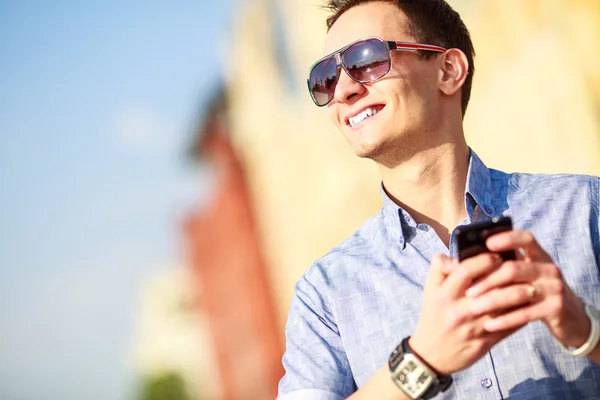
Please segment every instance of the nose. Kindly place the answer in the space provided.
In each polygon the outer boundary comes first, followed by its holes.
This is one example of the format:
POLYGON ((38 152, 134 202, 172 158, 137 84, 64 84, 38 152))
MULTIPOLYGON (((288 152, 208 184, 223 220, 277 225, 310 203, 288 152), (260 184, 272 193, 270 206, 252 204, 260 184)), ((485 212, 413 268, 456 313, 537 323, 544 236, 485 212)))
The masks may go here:
POLYGON ((347 72, 341 67, 340 75, 335 89, 334 98, 337 101, 341 103, 345 103, 365 92, 366 88, 364 84, 357 82, 348 76, 347 72))

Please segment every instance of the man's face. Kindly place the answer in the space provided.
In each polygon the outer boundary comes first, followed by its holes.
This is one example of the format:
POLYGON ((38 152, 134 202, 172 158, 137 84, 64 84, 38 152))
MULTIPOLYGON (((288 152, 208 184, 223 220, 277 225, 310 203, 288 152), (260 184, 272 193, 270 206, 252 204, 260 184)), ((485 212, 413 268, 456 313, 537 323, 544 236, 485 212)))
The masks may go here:
MULTIPOLYGON (((392 51, 392 66, 390 72, 380 80, 365 84, 355 82, 342 70, 336 89, 334 98, 327 106, 331 119, 344 135, 358 156, 370 158, 377 162, 387 162, 391 159, 396 160, 407 152, 414 151, 432 135, 435 128, 432 124, 437 111, 440 93, 437 87, 439 75, 439 56, 423 60, 416 52, 392 51), (368 108, 375 109, 377 113, 352 126, 349 119, 368 108)), ((371 2, 350 9, 340 16, 329 32, 325 45, 324 53, 329 54, 358 39, 376 36, 384 40, 414 42, 414 38, 407 33, 407 20, 403 12, 391 3, 371 2)))

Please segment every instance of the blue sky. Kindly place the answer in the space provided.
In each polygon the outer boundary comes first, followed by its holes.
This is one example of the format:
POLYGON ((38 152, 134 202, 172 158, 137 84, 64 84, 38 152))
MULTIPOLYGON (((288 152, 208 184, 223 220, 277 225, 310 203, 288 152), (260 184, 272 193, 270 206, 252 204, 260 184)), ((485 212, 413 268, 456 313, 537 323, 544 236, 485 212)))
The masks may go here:
POLYGON ((185 160, 184 153, 205 101, 219 78, 218 46, 226 43, 234 0, 186 2, 170 6, 165 2, 96 3, 88 2, 0 2, 0 284, 0 398, 8 400, 131 399, 134 378, 130 363, 134 313, 141 283, 151 272, 179 263, 182 257, 178 226, 185 212, 202 199, 207 187, 206 172, 185 160))

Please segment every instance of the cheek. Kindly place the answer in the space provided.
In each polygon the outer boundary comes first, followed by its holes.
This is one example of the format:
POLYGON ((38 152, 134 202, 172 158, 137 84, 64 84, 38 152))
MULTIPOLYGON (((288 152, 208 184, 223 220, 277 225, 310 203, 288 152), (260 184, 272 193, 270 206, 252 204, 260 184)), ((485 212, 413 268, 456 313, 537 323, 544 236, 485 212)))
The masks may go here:
POLYGON ((388 91, 395 102, 408 106, 414 106, 414 103, 420 103, 418 99, 428 100, 431 96, 432 88, 436 85, 432 81, 432 77, 429 71, 425 71, 420 63, 404 63, 397 61, 394 68, 390 72, 390 80, 386 80, 388 91))
POLYGON ((415 77, 414 89, 423 100, 427 102, 434 100, 439 93, 437 82, 437 77, 434 72, 430 71, 424 71, 415 77))
POLYGON ((327 113, 330 119, 333 123, 333 124, 337 126, 340 125, 340 120, 338 111, 337 107, 333 105, 334 106, 328 106, 327 109, 327 113))
POLYGON ((415 81, 411 81, 400 87, 396 93, 396 95, 393 100, 395 108, 405 117, 409 116, 422 115, 426 109, 435 107, 435 98, 433 97, 431 87, 424 85, 420 82, 415 81))

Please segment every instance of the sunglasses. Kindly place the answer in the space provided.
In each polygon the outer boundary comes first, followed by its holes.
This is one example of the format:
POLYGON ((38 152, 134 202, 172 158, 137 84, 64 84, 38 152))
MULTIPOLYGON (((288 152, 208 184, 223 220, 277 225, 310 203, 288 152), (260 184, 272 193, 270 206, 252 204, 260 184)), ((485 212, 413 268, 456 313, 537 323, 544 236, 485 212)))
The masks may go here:
POLYGON ((334 97, 336 87, 342 67, 350 78, 359 83, 367 83, 375 81, 385 76, 391 70, 391 50, 398 50, 407 51, 422 50, 444 53, 447 49, 438 46, 405 42, 385 41, 377 36, 358 40, 318 60, 311 68, 307 82, 310 95, 315 104, 320 107, 327 105, 334 97))

